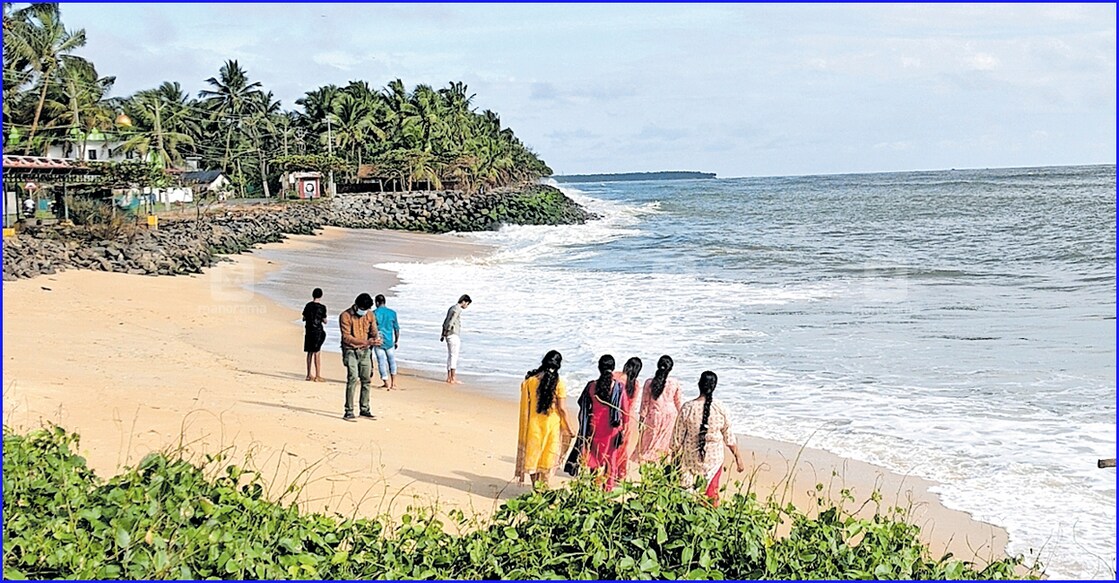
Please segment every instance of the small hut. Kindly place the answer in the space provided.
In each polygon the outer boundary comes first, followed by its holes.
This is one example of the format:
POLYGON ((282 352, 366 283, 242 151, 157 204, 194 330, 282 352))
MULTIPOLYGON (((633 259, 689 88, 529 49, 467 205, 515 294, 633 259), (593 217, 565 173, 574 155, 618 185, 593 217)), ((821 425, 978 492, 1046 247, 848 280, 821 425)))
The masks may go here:
POLYGON ((313 199, 322 197, 322 173, 314 171, 299 171, 286 173, 282 179, 285 195, 292 192, 297 198, 304 199, 313 199))

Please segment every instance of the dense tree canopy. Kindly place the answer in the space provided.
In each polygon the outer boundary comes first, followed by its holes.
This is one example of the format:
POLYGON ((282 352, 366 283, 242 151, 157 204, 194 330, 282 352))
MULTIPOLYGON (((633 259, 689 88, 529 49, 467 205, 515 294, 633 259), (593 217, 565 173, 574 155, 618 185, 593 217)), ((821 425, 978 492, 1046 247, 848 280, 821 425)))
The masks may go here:
POLYGON ((467 85, 457 81, 438 89, 420 83, 409 91, 400 79, 391 80, 381 90, 360 79, 341 87, 329 84, 307 92, 288 110, 236 60, 228 60, 194 97, 172 80, 124 98, 109 96, 115 78, 101 76, 92 63, 73 53, 86 44, 86 31, 65 28, 57 3, 37 3, 18 9, 4 2, 3 27, 3 129, 5 153, 41 155, 52 145, 61 145, 74 157, 81 157, 91 136, 110 136, 121 151, 165 168, 183 166, 185 158, 198 158, 202 167, 223 170, 244 195, 269 195, 278 185, 280 174, 301 156, 328 156, 341 162, 329 164, 341 182, 372 178, 410 189, 417 185, 460 188, 468 191, 529 182, 552 173, 549 167, 489 110, 477 111, 467 85))

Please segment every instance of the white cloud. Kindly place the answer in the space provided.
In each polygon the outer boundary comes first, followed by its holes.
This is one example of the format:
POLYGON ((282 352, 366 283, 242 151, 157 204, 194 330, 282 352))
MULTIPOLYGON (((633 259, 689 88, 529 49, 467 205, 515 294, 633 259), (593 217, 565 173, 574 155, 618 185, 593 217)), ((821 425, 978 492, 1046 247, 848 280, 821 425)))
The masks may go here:
POLYGON ((1000 63, 999 59, 991 54, 983 53, 977 53, 967 57, 965 62, 968 67, 973 70, 988 71, 992 71, 998 68, 1000 63))
POLYGON ((355 66, 362 62, 353 55, 344 51, 329 51, 317 53, 312 56, 312 61, 323 66, 328 66, 347 71, 351 70, 355 66))
POLYGON ((901 57, 900 62, 903 69, 920 69, 922 64, 921 59, 912 57, 901 57))
POLYGON ((828 69, 828 63, 826 59, 821 58, 817 57, 818 58, 812 58, 807 61, 808 68, 820 71, 824 71, 828 69))
POLYGON ((914 149, 914 143, 911 141, 896 141, 892 142, 880 142, 873 145, 873 149, 882 150, 902 151, 914 149))

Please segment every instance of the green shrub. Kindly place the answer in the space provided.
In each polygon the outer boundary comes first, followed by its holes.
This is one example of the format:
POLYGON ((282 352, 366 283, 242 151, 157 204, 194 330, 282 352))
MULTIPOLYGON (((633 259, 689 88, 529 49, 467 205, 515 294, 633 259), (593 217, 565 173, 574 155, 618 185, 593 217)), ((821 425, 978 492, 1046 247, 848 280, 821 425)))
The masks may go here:
MULTIPOLYGON (((934 560, 918 539, 918 528, 896 516, 896 509, 868 520, 852 516, 839 505, 823 502, 813 517, 745 493, 730 494, 718 508, 680 486, 672 469, 651 465, 642 468, 642 479, 607 494, 586 477, 554 490, 539 488, 503 504, 485 524, 456 510, 441 519, 433 508, 411 508, 399 519, 354 519, 303 512, 283 498, 298 489, 292 485, 278 501, 267 501, 261 476, 232 465, 210 478, 202 468, 172 456, 153 454, 107 482, 97 478, 75 452, 79 438, 56 427, 20 435, 4 430, 4 578, 160 579, 183 578, 291 579, 505 579, 722 578, 810 579, 828 578, 987 579, 1014 578, 1023 557, 999 560, 983 568, 945 556, 934 560), (788 536, 775 535, 782 521, 792 526, 788 536)), ((1038 570, 1023 571, 1024 576, 1037 577, 1038 570)))

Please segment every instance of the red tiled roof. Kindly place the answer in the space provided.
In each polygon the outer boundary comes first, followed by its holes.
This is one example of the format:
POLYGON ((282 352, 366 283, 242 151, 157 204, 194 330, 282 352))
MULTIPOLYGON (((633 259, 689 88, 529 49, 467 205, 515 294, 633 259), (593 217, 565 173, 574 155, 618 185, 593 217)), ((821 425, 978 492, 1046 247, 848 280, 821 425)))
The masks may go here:
POLYGON ((85 167, 74 164, 75 160, 29 156, 3 155, 3 168, 39 169, 85 169, 85 167))

